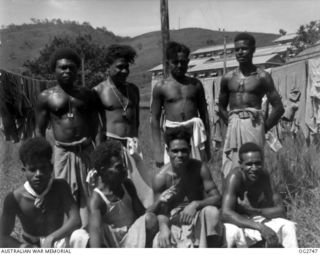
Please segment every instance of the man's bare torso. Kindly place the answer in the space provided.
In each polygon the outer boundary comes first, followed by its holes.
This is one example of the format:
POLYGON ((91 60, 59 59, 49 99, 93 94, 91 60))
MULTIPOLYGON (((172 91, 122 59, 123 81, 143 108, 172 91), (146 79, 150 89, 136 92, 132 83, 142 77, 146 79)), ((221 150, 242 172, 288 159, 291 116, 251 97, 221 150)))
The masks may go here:
POLYGON ((84 137, 89 137, 90 123, 88 123, 88 118, 93 107, 90 104, 90 96, 87 89, 80 89, 71 95, 68 94, 59 87, 55 87, 45 91, 41 94, 46 98, 46 106, 49 114, 49 118, 53 129, 53 133, 56 140, 63 142, 71 142, 79 140, 84 137))
POLYGON ((262 175, 259 182, 252 186, 248 186, 245 181, 245 175, 239 168, 234 171, 238 171, 237 175, 236 173, 236 178, 239 178, 240 186, 239 184, 239 188, 237 191, 237 198, 243 200, 244 196, 245 192, 246 193, 251 205, 255 208, 265 208, 274 206, 273 203, 272 192, 268 175, 265 173, 262 175))
POLYGON ((249 107, 259 109, 261 109, 262 98, 266 92, 266 85, 264 79, 265 72, 258 69, 247 76, 243 76, 238 69, 237 70, 230 72, 226 75, 228 81, 229 101, 230 110, 236 109, 240 109, 249 107))
POLYGON ((139 101, 138 88, 134 84, 128 83, 126 85, 126 90, 123 95, 121 90, 113 87, 108 82, 104 81, 94 88, 97 92, 99 96, 103 106, 107 124, 107 132, 112 133, 121 137, 133 137, 138 136, 138 127, 137 118, 138 114, 137 112, 139 101))
MULTIPOLYGON (((188 198, 189 201, 199 200, 203 199, 204 190, 203 181, 200 173, 201 171, 201 167, 202 163, 199 161, 194 159, 190 159, 187 169, 182 173, 178 175, 172 171, 171 167, 168 167, 166 171, 165 170, 166 177, 165 190, 178 183, 179 190, 182 189, 184 196, 188 198)), ((180 193, 178 199, 181 199, 180 193)), ((175 201, 178 203, 183 201, 175 201)))
POLYGON ((202 86, 197 79, 186 77, 186 83, 182 84, 170 77, 161 83, 161 98, 162 98, 166 116, 166 119, 173 121, 184 121, 190 119, 194 117, 198 117, 198 100, 199 86, 202 86))
POLYGON ((58 229, 62 226, 64 218, 64 211, 63 198, 64 194, 60 191, 66 189, 61 187, 63 185, 68 185, 65 183, 61 183, 61 181, 54 181, 50 190, 45 197, 45 200, 42 208, 36 208, 34 205, 34 200, 28 193, 23 186, 14 191, 13 196, 18 206, 17 210, 17 214, 22 224, 24 231, 32 235, 37 236, 44 237, 50 234, 58 229))

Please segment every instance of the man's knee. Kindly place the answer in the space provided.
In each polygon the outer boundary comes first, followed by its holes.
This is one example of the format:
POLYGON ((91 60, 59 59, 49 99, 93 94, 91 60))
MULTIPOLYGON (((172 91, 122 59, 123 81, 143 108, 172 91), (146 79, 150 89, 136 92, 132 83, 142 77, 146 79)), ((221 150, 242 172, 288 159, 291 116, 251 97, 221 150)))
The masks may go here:
POLYGON ((76 230, 71 234, 69 244, 70 242, 70 247, 75 248, 86 248, 88 244, 89 240, 89 235, 87 231, 83 229, 79 229, 77 230, 76 230))
POLYGON ((218 208, 214 206, 207 206, 203 208, 202 207, 201 213, 203 213, 205 218, 212 221, 216 221, 216 222, 220 221, 220 212, 218 208))
POLYGON ((145 217, 146 229, 149 230, 156 230, 157 232, 158 227, 158 223, 157 216, 153 213, 148 212, 148 214, 147 212, 145 217))

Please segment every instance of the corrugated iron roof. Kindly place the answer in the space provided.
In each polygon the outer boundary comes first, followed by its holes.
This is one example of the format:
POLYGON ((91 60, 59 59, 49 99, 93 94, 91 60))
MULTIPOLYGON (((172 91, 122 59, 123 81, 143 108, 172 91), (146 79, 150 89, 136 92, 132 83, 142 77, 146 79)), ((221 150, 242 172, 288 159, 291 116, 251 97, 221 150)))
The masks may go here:
MULTIPOLYGON (((209 70, 221 69, 225 66, 223 61, 215 61, 213 62, 208 62, 201 64, 198 65, 188 70, 188 72, 193 72, 209 70)), ((279 65, 281 64, 280 57, 276 54, 269 54, 271 55, 255 56, 253 58, 253 64, 257 65, 267 63, 279 65)), ((236 59, 232 58, 227 60, 226 64, 226 68, 235 67, 239 65, 236 59)))
MULTIPOLYGON (((191 59, 189 63, 189 65, 188 63, 189 68, 203 63, 209 60, 210 59, 214 58, 212 57, 208 57, 206 58, 191 59)), ((154 71, 161 71, 163 68, 163 66, 164 65, 160 64, 158 65, 153 68, 147 71, 153 72, 154 71)))
POLYGON ((296 37, 297 37, 297 34, 295 33, 292 33, 288 34, 281 36, 273 41, 274 43, 278 43, 283 41, 292 40, 296 37))
MULTIPOLYGON (((198 49, 190 54, 190 55, 204 53, 216 51, 225 49, 223 44, 222 45, 218 45, 205 47, 198 49)), ((235 48, 234 47, 234 43, 228 43, 227 45, 226 43, 226 48, 229 49, 235 48)))

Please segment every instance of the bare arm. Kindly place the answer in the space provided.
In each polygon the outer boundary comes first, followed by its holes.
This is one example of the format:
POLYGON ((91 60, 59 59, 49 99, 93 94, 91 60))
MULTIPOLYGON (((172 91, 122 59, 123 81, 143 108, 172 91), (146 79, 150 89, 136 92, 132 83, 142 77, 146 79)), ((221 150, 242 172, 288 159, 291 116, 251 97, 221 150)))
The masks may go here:
POLYGON ((66 219, 61 227, 47 236, 44 242, 43 246, 46 247, 53 247, 53 242, 54 242, 61 239, 66 237, 72 234, 73 231, 81 227, 81 221, 79 213, 79 210, 72 196, 70 188, 66 182, 61 182, 61 185, 59 185, 59 191, 62 203, 61 206, 63 206, 65 214, 67 215, 67 219, 66 219))
POLYGON ((193 201, 197 203, 197 210, 199 210, 208 205, 219 207, 221 206, 221 196, 215 183, 212 178, 209 170, 206 164, 202 162, 201 171, 201 175, 203 183, 204 191, 204 199, 199 201, 193 201))
POLYGON ((242 211, 248 215, 252 216, 256 215, 260 215, 266 218, 270 218, 285 217, 285 209, 283 205, 282 200, 280 196, 277 192, 274 191, 274 187, 271 183, 270 177, 271 176, 267 175, 264 178, 264 183, 266 191, 266 193, 265 191, 266 196, 265 200, 270 201, 266 207, 262 208, 256 208, 252 206, 247 196, 246 192, 245 191, 244 198, 242 201, 238 201, 242 211))
POLYGON ((11 191, 6 197, 4 201, 2 215, 1 214, 0 225, 0 247, 20 247, 21 243, 16 239, 11 236, 11 234, 14 228, 15 224, 15 220, 17 212, 17 202, 14 197, 12 192, 11 191))
POLYGON ((133 209, 137 216, 139 217, 145 213, 146 211, 146 209, 144 207, 137 194, 136 189, 132 181, 130 180, 126 180, 124 184, 131 197, 132 201, 132 203, 133 209))
POLYGON ((239 172, 235 172, 228 176, 225 184, 225 188, 222 203, 222 217, 223 221, 227 223, 231 223, 241 228, 248 228, 255 229, 260 231, 261 227, 261 224, 255 222, 247 217, 240 214, 235 210, 237 203, 238 196, 238 192, 240 188, 241 178, 241 173, 239 172))
POLYGON ((222 119, 225 123, 227 126, 228 122, 228 114, 227 107, 229 103, 229 93, 228 82, 228 78, 225 76, 223 76, 221 80, 220 86, 219 103, 219 114, 222 119))
POLYGON ((50 115, 48 108, 48 96, 47 91, 43 91, 38 97, 38 100, 35 111, 36 119, 36 125, 35 130, 36 136, 40 136, 45 137, 46 129, 48 125, 49 121, 50 115))
POLYGON ((94 96, 97 101, 95 105, 96 106, 98 122, 97 125, 97 132, 95 138, 95 143, 97 146, 103 142, 104 140, 105 135, 106 131, 106 118, 103 106, 100 98, 98 94, 98 86, 97 86, 93 88, 93 89, 95 96, 94 96))
POLYGON ((138 87, 134 85, 135 87, 135 93, 137 97, 137 101, 135 106, 136 108, 136 132, 135 136, 138 137, 138 132, 140 124, 140 93, 138 87))
POLYGON ((197 211, 198 211, 207 206, 213 206, 220 207, 221 201, 221 197, 218 190, 216 185, 212 179, 211 175, 207 166, 206 163, 202 163, 200 172, 202 179, 204 190, 204 198, 201 200, 196 200, 192 201, 184 208, 180 214, 180 218, 181 222, 187 224, 191 224, 197 211))
POLYGON ((102 221, 101 216, 101 212, 103 204, 103 202, 99 195, 95 192, 94 191, 90 199, 90 208, 89 225, 90 247, 93 248, 101 248, 102 246, 102 242, 101 235, 102 237, 101 229, 102 221))
POLYGON ((205 94, 205 92, 202 84, 199 81, 199 89, 198 100, 199 114, 205 126, 206 133, 207 137, 206 145, 205 146, 207 159, 208 161, 211 157, 210 142, 211 144, 211 137, 209 117, 206 99, 205 94))
POLYGON ((282 103, 281 98, 274 85, 273 79, 272 78, 270 74, 266 72, 264 72, 262 76, 262 78, 266 88, 266 96, 272 107, 271 113, 270 114, 268 118, 265 122, 265 132, 266 132, 276 125, 283 114, 284 112, 284 108, 282 103))
POLYGON ((161 138, 160 136, 161 132, 160 121, 163 103, 161 99, 161 91, 160 93, 161 87, 161 83, 157 83, 159 84, 156 84, 153 90, 152 98, 151 111, 152 116, 151 117, 151 124, 152 138, 154 149, 154 158, 158 167, 163 165, 163 156, 161 146, 161 138))

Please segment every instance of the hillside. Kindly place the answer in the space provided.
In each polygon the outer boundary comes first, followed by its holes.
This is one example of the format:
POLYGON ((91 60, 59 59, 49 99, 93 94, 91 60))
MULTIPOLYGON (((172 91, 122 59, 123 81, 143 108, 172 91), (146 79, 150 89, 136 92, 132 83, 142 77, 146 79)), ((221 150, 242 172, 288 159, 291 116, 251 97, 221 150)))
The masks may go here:
MULTIPOLYGON (((133 38, 117 36, 105 28, 93 28, 90 24, 85 22, 82 24, 72 21, 57 21, 44 21, 33 24, 11 25, 5 29, 0 30, 0 38, 1 42, 0 53, 0 68, 19 73, 23 70, 23 63, 29 59, 33 59, 38 57, 42 48, 52 40, 56 36, 64 36, 75 37, 81 34, 90 34, 96 43, 107 46, 114 43, 118 43, 129 44, 137 50, 138 54, 136 61, 131 70, 130 80, 138 84, 141 89, 141 94, 146 97, 150 90, 151 74, 147 71, 160 63, 162 58, 161 41, 161 31, 147 33, 133 38)), ((170 33, 171 40, 182 42, 189 46, 192 52, 200 47, 222 44, 224 35, 228 36, 226 41, 231 42, 237 32, 226 32, 197 28, 188 28, 179 30, 172 30, 170 33)), ((257 46, 262 46, 270 43, 279 36, 275 34, 253 33, 257 40, 257 46)))
POLYGON ((72 38, 77 36, 80 34, 88 34, 92 36, 94 42, 101 44, 108 45, 119 42, 126 38, 117 36, 103 28, 94 28, 88 23, 79 24, 73 21, 67 21, 61 22, 57 23, 50 22, 44 23, 28 24, 20 25, 12 25, 5 29, 0 30, 0 38, 1 42, 0 53, 0 68, 16 72, 20 72, 25 61, 29 59, 34 59, 38 57, 42 48, 52 40, 55 36, 62 37, 68 36, 72 38))

